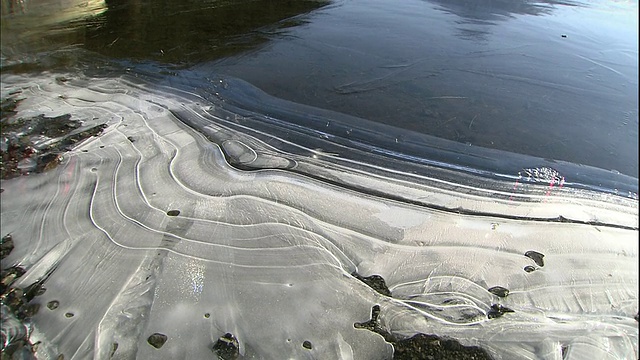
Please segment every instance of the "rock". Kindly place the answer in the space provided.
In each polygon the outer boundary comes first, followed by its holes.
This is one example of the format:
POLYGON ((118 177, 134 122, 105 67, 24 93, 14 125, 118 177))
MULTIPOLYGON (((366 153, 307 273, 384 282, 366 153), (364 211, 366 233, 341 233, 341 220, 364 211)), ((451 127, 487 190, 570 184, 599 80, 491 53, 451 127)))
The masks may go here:
POLYGON ((47 303, 47 308, 51 309, 49 310, 54 310, 58 308, 59 306, 59 301, 55 300, 54 300, 47 303))
POLYGON ((147 340, 150 345, 157 349, 159 349, 164 345, 167 340, 168 339, 166 335, 159 333, 155 333, 151 335, 150 335, 147 340))
POLYGON ((170 216, 177 216, 181 213, 180 212, 179 210, 169 210, 168 212, 167 210, 167 215, 170 216))
POLYGON ((503 298, 508 296, 509 292, 509 290, 503 287, 499 286, 495 286, 493 287, 488 289, 488 291, 497 296, 503 298))
POLYGON ((227 333, 219 338, 213 346, 212 351, 217 354, 220 359, 225 360, 233 360, 238 359, 239 355, 239 344, 237 339, 231 333, 227 333))
POLYGON ((363 277, 355 272, 351 275, 366 284, 374 290, 381 294, 389 297, 392 295, 391 292, 386 285, 385 280, 379 275, 372 275, 368 277, 363 277))
POLYGON ((3 259, 10 254, 14 247, 13 240, 11 234, 6 235, 0 239, 0 259, 3 259))
POLYGON ((490 355, 480 347, 474 346, 465 346, 461 344, 456 340, 427 334, 418 333, 410 338, 399 341, 394 344, 394 351, 393 360, 424 360, 428 359, 451 360, 480 360, 491 359, 490 355))
POLYGON ((503 306, 499 304, 493 304, 492 303, 491 308, 487 314, 488 319, 498 318, 509 312, 513 312, 515 311, 511 309, 503 306))
POLYGON ((544 259, 544 254, 540 253, 536 251, 528 251, 523 254, 527 257, 531 258, 538 266, 542 267, 544 266, 544 262, 543 257, 544 259))

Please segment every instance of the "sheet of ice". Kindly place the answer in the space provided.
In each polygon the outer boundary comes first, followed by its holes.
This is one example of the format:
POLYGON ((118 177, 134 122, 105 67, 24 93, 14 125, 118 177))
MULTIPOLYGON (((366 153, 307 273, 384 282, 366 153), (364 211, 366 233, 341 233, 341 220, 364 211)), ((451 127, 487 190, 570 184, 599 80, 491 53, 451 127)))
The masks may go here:
MULTIPOLYGON (((394 348, 378 334, 353 325, 370 320, 372 305, 381 305, 380 324, 387 331, 402 337, 422 333, 453 337, 463 344, 480 346, 497 359, 584 359, 586 354, 602 359, 629 359, 638 357, 638 213, 637 195, 622 196, 567 178, 563 187, 553 178, 534 178, 524 165, 520 174, 472 170, 474 163, 445 163, 454 145, 442 143, 442 161, 428 162, 415 154, 399 156, 401 148, 367 147, 366 138, 339 137, 339 129, 350 122, 331 118, 335 114, 295 107, 258 95, 252 98, 247 87, 228 78, 209 88, 209 98, 200 91, 185 92, 185 86, 159 87, 132 77, 100 78, 45 73, 37 76, 7 75, 2 76, 2 98, 21 98, 15 117, 71 115, 87 124, 108 124, 103 134, 83 142, 64 155, 63 164, 50 171, 2 181, 2 234, 11 233, 16 247, 2 265, 21 264, 28 272, 12 286, 25 287, 46 277, 46 292, 32 300, 43 305, 33 319, 32 342, 41 341, 37 354, 40 359, 118 358, 193 359, 213 358, 212 345, 228 332, 237 338, 241 356, 248 359, 389 359, 394 348), (381 295, 354 276, 355 271, 361 276, 383 276, 392 296, 381 295), (285 117, 294 113, 338 130, 323 132, 285 117), (168 337, 162 348, 151 347, 147 339, 156 332, 168 337), (497 285, 510 291, 504 299, 489 291, 497 285), (524 254, 530 250, 544 254, 543 264, 524 254), (497 305, 514 311, 491 317, 497 305), (60 305, 52 310, 44 306, 54 300, 60 305)), ((525 158, 473 149, 478 159, 498 158, 506 168, 526 163, 525 158)), ((558 163, 564 175, 577 167, 558 163)), ((626 182, 631 192, 638 180, 626 182)), ((532 162, 531 168, 549 169, 532 162)))

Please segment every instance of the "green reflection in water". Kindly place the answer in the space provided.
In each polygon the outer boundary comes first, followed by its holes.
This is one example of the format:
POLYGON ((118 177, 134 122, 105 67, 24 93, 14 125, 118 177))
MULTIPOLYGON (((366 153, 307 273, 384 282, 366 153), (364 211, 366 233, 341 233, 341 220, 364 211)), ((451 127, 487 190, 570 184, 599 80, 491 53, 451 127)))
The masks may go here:
POLYGON ((211 0, 116 0, 84 1, 2 0, 2 39, 3 55, 56 49, 61 46, 80 45, 87 49, 109 57, 139 60, 150 60, 184 65, 211 60, 253 49, 267 42, 271 37, 282 35, 285 28, 304 24, 304 19, 300 15, 327 5, 328 1, 313 0, 287 1, 259 0, 255 1, 211 0))

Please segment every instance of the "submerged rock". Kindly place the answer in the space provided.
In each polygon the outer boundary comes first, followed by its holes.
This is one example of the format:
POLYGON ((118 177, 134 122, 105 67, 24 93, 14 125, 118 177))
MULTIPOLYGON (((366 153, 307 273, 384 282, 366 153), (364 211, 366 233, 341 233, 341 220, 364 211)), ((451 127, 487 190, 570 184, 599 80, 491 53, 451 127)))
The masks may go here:
POLYGON ((493 304, 492 303, 491 308, 487 314, 488 319, 498 318, 509 312, 513 312, 515 311, 511 309, 503 306, 499 304, 493 304))
POLYGON ((496 287, 489 288, 488 291, 497 296, 503 298, 508 296, 509 292, 509 290, 503 287, 499 286, 494 286, 496 287))
POLYGON ((420 333, 418 333, 410 338, 401 340, 394 344, 394 360, 433 360, 437 359, 442 360, 490 360, 492 358, 486 351, 479 347, 475 346, 465 346, 456 340, 420 333))
POLYGON ((167 340, 168 339, 166 335, 159 333, 154 333, 148 337, 147 342, 152 346, 157 349, 159 349, 164 345, 167 340))
POLYGON ((379 275, 373 275, 366 277, 361 276, 355 272, 351 275, 366 284, 374 290, 383 295, 388 296, 392 296, 391 292, 388 288, 383 277, 379 275))
POLYGON ((542 267, 544 266, 544 262, 543 257, 544 259, 544 254, 540 253, 536 251, 528 251, 523 254, 527 257, 531 258, 538 266, 542 267))
POLYGON ((233 360, 239 358, 239 343, 235 336, 230 333, 226 333, 226 334, 220 337, 213 346, 212 351, 217 354, 220 359, 225 360, 233 360))
POLYGON ((430 334, 418 333, 408 338, 402 338, 381 327, 379 318, 380 314, 380 306, 375 304, 372 308, 371 319, 366 322, 353 324, 355 328, 364 329, 375 332, 382 336, 385 340, 393 345, 394 350, 393 359, 410 360, 432 360, 436 359, 449 360, 481 360, 486 359, 490 360, 493 358, 483 349, 476 346, 464 346, 457 340, 430 334))
POLYGON ((62 160, 61 153, 68 151, 78 143, 86 139, 99 134, 106 128, 105 124, 85 128, 80 120, 72 120, 70 113, 61 116, 51 117, 40 115, 34 117, 13 119, 2 117, 0 152, 0 177, 5 180, 31 172, 42 172, 55 168, 62 160))
POLYGON ((13 240, 11 234, 6 235, 0 239, 0 259, 3 259, 10 254, 14 247, 13 240))

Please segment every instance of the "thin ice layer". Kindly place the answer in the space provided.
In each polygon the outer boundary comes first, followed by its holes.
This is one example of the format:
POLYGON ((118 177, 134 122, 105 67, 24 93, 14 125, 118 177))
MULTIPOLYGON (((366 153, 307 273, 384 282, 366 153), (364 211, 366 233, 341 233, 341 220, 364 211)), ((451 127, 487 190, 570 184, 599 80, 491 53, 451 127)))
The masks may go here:
MULTIPOLYGON (((465 345, 479 345, 497 359, 531 358, 544 359, 579 359, 590 349, 598 349, 602 359, 637 358, 638 273, 637 202, 614 196, 567 189, 556 192, 515 190, 519 202, 504 196, 497 201, 482 190, 449 182, 439 187, 438 179, 390 176, 382 169, 368 171, 367 162, 336 159, 318 150, 308 156, 283 151, 242 128, 228 125, 234 118, 220 118, 215 104, 191 95, 120 79, 90 79, 68 76, 71 80, 57 83, 54 76, 3 76, 2 97, 18 90, 22 99, 16 116, 69 115, 87 124, 109 124, 102 135, 79 144, 56 169, 2 182, 2 231, 12 234, 16 247, 4 263, 20 263, 28 271, 14 286, 25 287, 48 275, 45 293, 34 300, 44 304, 58 300, 55 310, 44 307, 33 317, 33 341, 42 341, 37 355, 44 359, 64 354, 65 358, 210 358, 215 341, 229 332, 237 339, 244 358, 294 358, 391 359, 393 349, 379 334, 353 326, 370 319, 372 305, 381 304, 380 323, 387 331, 406 338, 418 332, 453 337, 465 345), (353 276, 354 272, 363 276, 378 274, 384 278, 393 296, 383 296, 353 276), (539 220, 555 215, 587 222, 596 218, 599 224, 539 220), (168 337, 160 349, 149 344, 148 338, 157 332, 168 337), (544 255, 543 267, 525 254, 530 250, 544 255), (510 291, 503 299, 488 290, 498 285, 510 291), (208 124, 195 130, 184 123, 200 120, 208 124), (493 317, 497 308, 514 310, 493 317), (260 160, 263 166, 246 166, 260 160)), ((291 138, 273 136, 273 142, 305 146, 291 138)))

